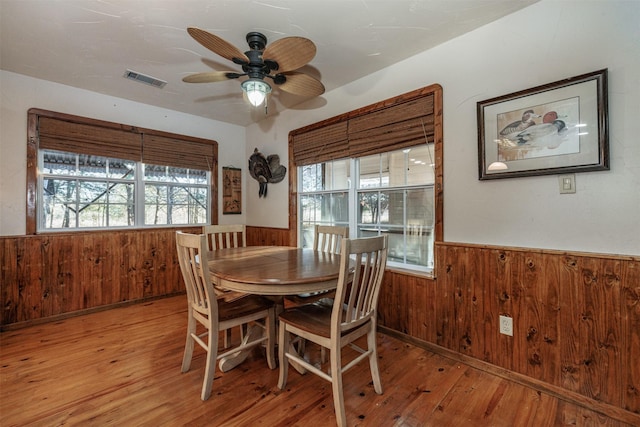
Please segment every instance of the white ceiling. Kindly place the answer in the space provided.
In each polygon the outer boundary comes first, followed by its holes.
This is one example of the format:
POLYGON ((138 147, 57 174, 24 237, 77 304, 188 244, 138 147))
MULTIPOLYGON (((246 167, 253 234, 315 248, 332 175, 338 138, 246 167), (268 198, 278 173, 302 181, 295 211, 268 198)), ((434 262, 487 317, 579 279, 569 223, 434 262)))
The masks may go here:
MULTIPOLYGON (((0 0, 0 69, 135 101, 244 126, 264 118, 264 110, 255 111, 243 99, 238 80, 201 84, 185 84, 181 79, 188 74, 211 71, 240 70, 238 66, 203 47, 188 35, 185 28, 193 26, 212 32, 242 50, 249 50, 244 37, 252 30, 266 34, 269 43, 286 36, 301 36, 311 39, 317 45, 317 54, 311 62, 300 70, 319 78, 329 91, 477 28, 534 3, 539 0, 215 0, 0 0), (169 82, 161 89, 128 80, 122 76, 127 68, 169 82)), ((275 90, 269 104, 269 111, 293 108, 307 99, 275 90)), ((305 109, 320 106, 326 102, 322 96, 306 104, 305 109)))

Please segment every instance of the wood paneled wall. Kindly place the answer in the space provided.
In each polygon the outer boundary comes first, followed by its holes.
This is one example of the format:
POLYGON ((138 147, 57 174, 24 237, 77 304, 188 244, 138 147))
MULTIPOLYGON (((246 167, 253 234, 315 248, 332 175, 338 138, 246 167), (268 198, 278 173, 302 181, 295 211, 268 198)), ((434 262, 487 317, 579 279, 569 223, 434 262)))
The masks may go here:
MULTIPOLYGON (((175 228, 162 229, 98 232, 87 232, 5 237, 0 237, 0 260, 2 268, 0 274, 0 330, 9 325, 23 324, 72 313, 80 313, 115 305, 184 292, 184 287, 175 250, 175 228)), ((270 245, 285 246, 289 244, 289 231, 285 229, 247 227, 247 245, 270 245)), ((182 230, 195 233, 200 232, 200 227, 182 228, 182 230)))
POLYGON ((640 258, 619 257, 527 249, 488 247, 461 244, 439 243, 436 250, 437 280, 409 276, 392 272, 385 275, 379 307, 382 325, 410 336, 454 351, 635 413, 640 415, 640 258), (499 315, 513 317, 513 337, 499 334, 499 315))
MULTIPOLYGON (((175 251, 175 229, 154 229, 125 231, 68 233, 7 237, 0 237, 0 261, 2 268, 0 274, 0 328, 7 325, 50 318, 69 313, 86 311, 117 304, 184 292, 184 287, 175 251)), ((197 233, 200 228, 184 229, 197 233)))
MULTIPOLYGON (((436 279, 390 271, 386 272, 379 305, 381 325, 418 341, 434 345, 558 387, 635 414, 640 414, 640 258, 446 243, 436 243, 436 279), (500 314, 513 317, 514 337, 499 334, 500 314)), ((1 286, 0 302, 2 308, 0 328, 113 305, 183 292, 183 286, 175 253, 174 228, 103 233, 88 232, 0 238, 1 286)), ((288 245, 292 239, 287 229, 247 227, 248 245, 288 245)), ((185 230, 198 233, 198 228, 185 230)))
POLYGON ((247 226, 247 246, 290 246, 290 232, 288 229, 259 227, 247 226))

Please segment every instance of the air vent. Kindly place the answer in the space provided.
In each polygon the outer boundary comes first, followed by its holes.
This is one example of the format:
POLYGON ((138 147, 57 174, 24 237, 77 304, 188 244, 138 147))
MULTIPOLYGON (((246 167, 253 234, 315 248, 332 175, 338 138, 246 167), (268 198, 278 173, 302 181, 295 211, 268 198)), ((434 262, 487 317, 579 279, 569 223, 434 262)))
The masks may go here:
POLYGON ((143 83, 150 85, 155 87, 162 88, 168 83, 162 80, 127 69, 124 75, 126 78, 143 83))

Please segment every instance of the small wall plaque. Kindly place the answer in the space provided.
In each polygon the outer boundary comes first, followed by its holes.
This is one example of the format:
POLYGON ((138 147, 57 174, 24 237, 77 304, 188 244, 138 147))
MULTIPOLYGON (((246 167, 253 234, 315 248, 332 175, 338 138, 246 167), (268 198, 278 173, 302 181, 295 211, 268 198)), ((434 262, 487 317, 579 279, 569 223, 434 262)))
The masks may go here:
POLYGON ((222 167, 223 172, 222 177, 223 181, 222 185, 223 195, 223 214, 241 214, 241 202, 242 198, 241 179, 241 169, 230 167, 222 167))

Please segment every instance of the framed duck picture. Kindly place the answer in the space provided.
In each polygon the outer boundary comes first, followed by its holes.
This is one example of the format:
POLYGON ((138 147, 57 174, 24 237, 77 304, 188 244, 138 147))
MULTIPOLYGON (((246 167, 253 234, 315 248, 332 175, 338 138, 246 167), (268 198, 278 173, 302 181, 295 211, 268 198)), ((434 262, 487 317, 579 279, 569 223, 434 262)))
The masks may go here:
POLYGON ((609 170, 607 115, 607 69, 586 74, 479 102, 477 106, 479 173, 479 180, 553 174, 560 174, 604 170, 609 170))
POLYGON ((230 167, 222 167, 222 174, 223 206, 223 214, 241 214, 242 189, 241 188, 241 169, 230 167))

